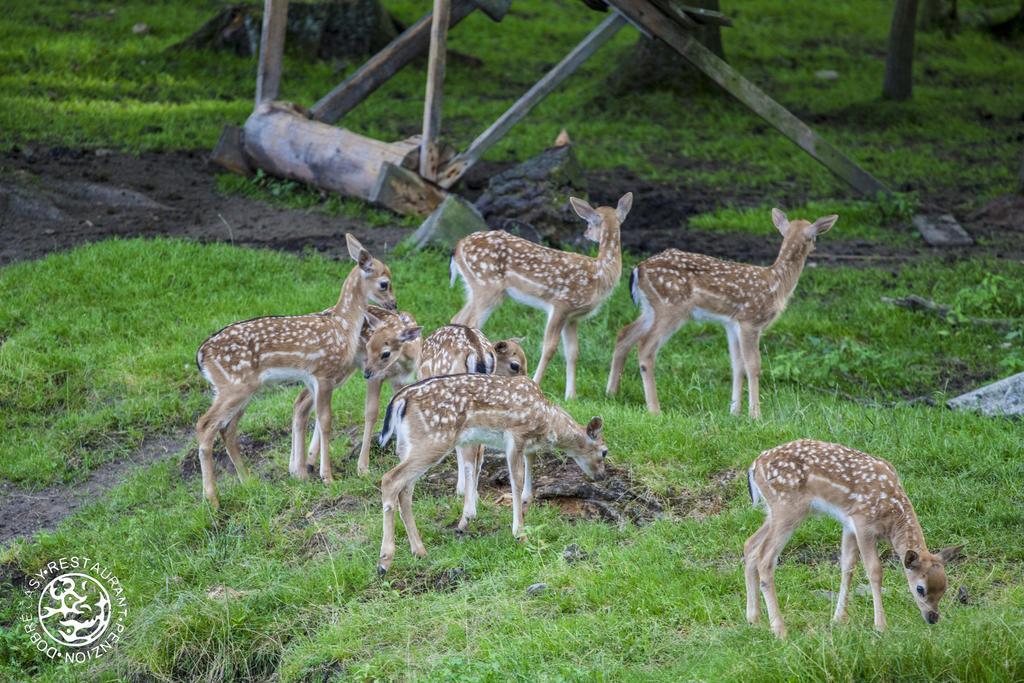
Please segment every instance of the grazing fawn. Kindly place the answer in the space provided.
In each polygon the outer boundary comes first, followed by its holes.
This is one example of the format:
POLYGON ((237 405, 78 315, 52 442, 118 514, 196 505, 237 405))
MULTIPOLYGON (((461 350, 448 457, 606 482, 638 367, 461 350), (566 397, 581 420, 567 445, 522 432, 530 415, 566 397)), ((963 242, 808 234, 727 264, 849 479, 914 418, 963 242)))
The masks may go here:
POLYGON ((570 202, 577 214, 587 222, 586 238, 600 244, 597 258, 544 247, 502 231, 477 232, 464 238, 457 243, 450 265, 452 285, 461 276, 467 290, 467 303, 451 322, 482 327, 492 310, 508 296, 524 304, 546 311, 548 315, 541 355, 532 379, 539 385, 561 337, 566 361, 565 399, 575 399, 575 372, 578 353, 578 322, 594 313, 608 298, 618 283, 621 273, 620 227, 630 210, 633 196, 629 192, 619 199, 616 209, 602 207, 595 209, 581 199, 571 197, 570 202))
POLYGON ((631 272, 630 289, 634 302, 641 307, 641 317, 621 329, 618 335, 607 385, 607 393, 613 396, 618 390, 626 358, 631 348, 638 345, 639 366, 648 410, 652 413, 660 412, 655 379, 655 358, 659 349, 688 318, 719 323, 725 327, 732 368, 731 413, 740 414, 744 371, 748 382, 749 416, 760 418, 759 383, 761 364, 759 344, 762 332, 781 315, 794 291, 808 256, 814 249, 816 237, 830 229, 839 218, 835 215, 820 218, 813 223, 802 220, 789 221, 781 210, 772 209, 772 220, 784 237, 777 260, 769 268, 725 261, 702 255, 669 249, 642 262, 631 272))
MULTIPOLYGON (((389 381, 394 391, 411 382, 415 377, 420 351, 422 329, 410 313, 369 306, 364 319, 356 361, 356 365, 363 368, 367 386, 364 402, 364 427, 357 467, 358 475, 368 474, 370 442, 378 414, 381 388, 384 381, 389 381), (374 372, 371 367, 375 363, 384 363, 379 372, 374 372)), ((313 404, 311 391, 303 389, 297 397, 293 406, 292 437, 292 460, 296 468, 305 469, 307 458, 303 453, 308 418, 313 404)), ((309 444, 308 459, 312 459, 320 450, 321 436, 315 426, 313 436, 309 444)))
POLYGON ((549 402, 536 384, 526 377, 504 377, 476 374, 463 374, 430 378, 407 387, 394 396, 387 409, 380 441, 383 446, 394 436, 400 464, 385 474, 381 484, 383 509, 383 534, 378 573, 386 573, 395 553, 394 514, 398 506, 414 556, 423 557, 426 552, 416 526, 412 510, 412 494, 415 481, 458 445, 487 444, 504 451, 509 470, 512 495, 513 535, 518 538, 523 532, 522 488, 524 479, 525 454, 548 448, 563 448, 589 477, 603 478, 607 451, 602 436, 602 419, 595 416, 586 427, 577 424, 565 410, 549 402))
MULTIPOLYGON (((326 483, 332 480, 328 448, 331 416, 330 403, 333 389, 343 383, 353 371, 363 319, 370 299, 392 310, 396 306, 391 284, 391 275, 387 266, 375 258, 352 235, 346 234, 349 254, 357 264, 346 278, 336 305, 324 312, 306 315, 264 317, 235 323, 224 328, 205 341, 198 350, 196 360, 201 373, 214 388, 214 402, 196 424, 204 493, 212 507, 219 507, 211 448, 218 432, 239 477, 244 480, 249 473, 241 457, 237 439, 238 424, 251 397, 263 384, 285 381, 303 381, 315 398, 321 449, 320 476, 326 483)), ((294 457, 290 467, 292 474, 301 478, 306 476, 305 466, 298 470, 294 457)))
POLYGON ((939 620, 938 603, 948 587, 944 565, 958 555, 962 546, 943 549, 937 553, 929 553, 918 519, 893 467, 886 461, 841 445, 810 440, 800 440, 775 447, 760 454, 748 471, 748 484, 752 502, 757 505, 762 502, 767 512, 766 522, 745 542, 744 553, 748 623, 756 623, 760 616, 759 586, 765 600, 771 626, 777 637, 785 637, 786 630, 777 602, 774 579, 775 568, 779 555, 792 533, 811 512, 829 514, 842 524, 841 559, 841 583, 833 621, 845 620, 850 583, 859 553, 862 557, 872 590, 875 629, 884 630, 886 623, 882 602, 882 566, 877 550, 877 539, 889 539, 902 563, 912 596, 926 622, 932 625, 939 620))

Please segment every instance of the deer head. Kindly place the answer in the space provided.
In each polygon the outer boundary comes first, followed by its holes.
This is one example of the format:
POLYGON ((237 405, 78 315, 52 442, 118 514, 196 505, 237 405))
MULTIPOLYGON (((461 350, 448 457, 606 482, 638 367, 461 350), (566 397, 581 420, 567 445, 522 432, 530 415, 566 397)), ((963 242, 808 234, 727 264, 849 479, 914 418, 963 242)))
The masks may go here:
POLYGON ((831 229, 838 219, 838 215, 831 215, 819 218, 812 223, 802 219, 790 221, 784 212, 777 208, 773 208, 771 212, 773 223, 784 239, 784 244, 791 244, 799 246, 809 254, 813 249, 817 236, 831 229))
POLYGON ((391 272, 385 264, 371 255, 352 234, 346 234, 347 247, 351 257, 357 264, 360 271, 361 278, 360 282, 368 299, 379 306, 391 310, 397 310, 397 304, 391 284, 391 272))
POLYGON ((570 444, 565 445, 565 449, 568 455, 573 458, 584 473, 589 477, 596 480, 605 477, 605 461, 608 451, 603 439, 603 421, 601 417, 595 415, 584 428, 583 435, 577 434, 570 444))
POLYGON ((521 337, 496 342, 493 347, 495 358, 495 367, 492 374, 506 376, 527 375, 527 360, 521 345, 521 337))
POLYGON ((406 345, 420 338, 422 329, 408 313, 402 312, 386 321, 379 318, 368 310, 363 319, 369 328, 369 337, 366 343, 366 361, 363 376, 368 380, 385 375, 388 369, 403 356, 406 345))
POLYGON ((611 229, 619 229, 626 218, 632 206, 633 196, 631 192, 627 192, 619 200, 616 208, 604 207, 593 208, 590 204, 583 200, 575 197, 570 197, 570 203, 577 215, 586 221, 588 226, 584 234, 585 238, 595 242, 600 242, 605 231, 611 229))
POLYGON ((911 594, 921 613, 923 619, 929 624, 937 624, 939 617, 938 604, 947 589, 947 577, 945 571, 945 563, 959 556, 963 545, 945 548, 937 553, 931 553, 926 550, 920 553, 908 549, 903 559, 904 569, 911 594))

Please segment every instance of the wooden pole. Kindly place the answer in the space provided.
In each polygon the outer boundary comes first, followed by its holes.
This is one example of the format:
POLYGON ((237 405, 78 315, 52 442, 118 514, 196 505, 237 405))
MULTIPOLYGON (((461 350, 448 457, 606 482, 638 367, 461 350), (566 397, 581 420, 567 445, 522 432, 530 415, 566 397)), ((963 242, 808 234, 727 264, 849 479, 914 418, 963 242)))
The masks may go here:
POLYGON ((878 193, 890 193, 886 186, 854 163, 795 116, 705 47, 661 12, 649 0, 609 0, 610 4, 616 7, 632 21, 646 28, 650 33, 666 42, 695 66, 814 158, 861 193, 872 196, 878 193))
POLYGON ((256 105, 276 99, 279 93, 288 5, 288 0, 265 0, 260 49, 255 100, 256 105))
POLYGON ((613 12, 566 56, 488 128, 476 138, 464 152, 456 156, 438 173, 438 184, 445 189, 450 188, 497 142, 538 103, 584 63, 595 52, 613 37, 626 22, 625 18, 617 12, 613 12))
POLYGON ((910 99, 912 92, 912 70, 915 36, 915 24, 917 12, 917 0, 896 0, 890 31, 883 86, 883 98, 897 101, 910 99))
POLYGON ((451 0, 434 0, 433 17, 431 25, 430 48, 429 53, 419 168, 419 173, 424 179, 432 181, 436 180, 438 163, 437 138, 440 130, 442 97, 446 58, 446 40, 451 8, 451 0))
MULTIPOLYGON (((412 25, 310 108, 313 118, 328 123, 333 123, 339 120, 390 78, 429 47, 432 13, 428 13, 412 25)), ((479 7, 473 0, 454 0, 451 6, 450 27, 455 25, 479 7)))

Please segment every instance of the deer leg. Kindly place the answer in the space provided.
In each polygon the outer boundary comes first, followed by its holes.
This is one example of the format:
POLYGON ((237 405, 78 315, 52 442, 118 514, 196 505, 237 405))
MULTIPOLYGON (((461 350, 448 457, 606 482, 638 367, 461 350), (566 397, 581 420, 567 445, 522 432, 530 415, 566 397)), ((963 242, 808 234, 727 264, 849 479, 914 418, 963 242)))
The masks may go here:
MULTIPOLYGON (((381 487, 383 518, 383 528, 381 550, 378 565, 378 574, 383 575, 391 565, 395 553, 394 522, 395 511, 399 506, 399 499, 406 488, 428 470, 432 462, 436 460, 431 453, 418 453, 412 456, 407 446, 399 444, 397 448, 401 462, 382 476, 381 487)), ((409 524, 412 519, 411 508, 411 488, 408 502, 410 506, 408 512, 403 514, 403 524, 409 524)))
POLYGON ((874 613, 874 628, 880 632, 886 630, 886 619, 882 599, 882 582, 883 568, 877 551, 876 538, 870 533, 858 528, 856 535, 856 539, 870 583, 872 592, 874 613))
POLYGON ((482 328, 491 313, 503 300, 505 295, 502 289, 488 291, 484 285, 478 284, 471 284, 466 279, 468 296, 466 304, 450 321, 454 324, 460 324, 478 328, 482 328))
POLYGON ((465 455, 465 446, 456 446, 457 472, 456 494, 465 496, 467 489, 467 482, 466 469, 467 465, 465 455))
POLYGON ((643 383, 646 403, 650 414, 660 414, 660 405, 657 393, 655 374, 655 359, 661 343, 660 329, 656 326, 647 332, 639 343, 638 353, 639 367, 643 383))
POLYGON ((578 340, 578 320, 571 320, 564 325, 561 335, 566 362, 566 371, 565 400, 574 400, 576 397, 576 367, 578 356, 579 347, 578 340))
POLYGON ((512 530, 513 536, 518 540, 522 537, 524 524, 523 519, 522 488, 524 477, 524 458, 520 444, 510 440, 506 445, 506 459, 508 467, 512 500, 512 511, 513 515, 512 530))
POLYGON ((806 515, 806 511, 779 515, 772 515, 770 529, 763 540, 759 554, 757 569, 760 579, 760 586, 764 596, 770 624, 773 631, 778 638, 786 637, 786 628, 778 604, 775 586, 774 574, 779 555, 795 529, 806 515))
MULTIPOLYGON (((466 487, 465 486, 463 512, 457 527, 458 531, 464 531, 468 526, 469 520, 475 518, 477 514, 478 488, 480 465, 483 458, 483 446, 471 446, 462 456, 462 467, 465 471, 466 487)), ((467 447, 459 446, 456 452, 467 447)))
POLYGON ((766 520, 762 526, 752 535, 747 540, 744 547, 744 564, 746 588, 746 617, 749 624, 756 624, 760 618, 760 598, 758 586, 758 577, 757 562, 762 545, 770 530, 770 520, 766 520))
POLYGON ((732 372, 732 391, 730 407, 731 414, 736 415, 740 414, 742 402, 743 377, 745 368, 741 349, 738 325, 733 323, 725 325, 732 372))
POLYGON ((525 468, 524 466, 523 490, 522 497, 524 508, 528 506, 533 499, 532 480, 532 470, 534 459, 533 454, 526 454, 524 457, 525 468))
POLYGON ((841 582, 833 621, 838 622, 843 621, 846 617, 850 583, 858 558, 858 551, 856 535, 854 531, 844 528, 841 543, 841 582))
POLYGON ((637 344, 644 333, 649 327, 652 321, 645 315, 624 326, 618 333, 605 393, 612 396, 618 392, 621 378, 626 360, 631 349, 637 344))
POLYGON ((320 441, 320 467, 319 474, 324 483, 329 484, 333 482, 333 476, 329 453, 332 414, 331 416, 331 400, 333 392, 333 385, 325 380, 320 380, 317 384, 315 390, 315 398, 317 418, 317 425, 320 441))
POLYGON ((366 395, 364 405, 364 427, 357 467, 357 473, 362 476, 369 473, 369 462, 370 444, 379 411, 379 405, 382 383, 382 379, 372 379, 367 382, 366 395))
POLYGON ((198 455, 202 474, 204 494, 211 506, 215 509, 219 507, 219 502, 215 480, 216 476, 212 450, 216 436, 244 411, 245 406, 252 393, 247 391, 233 395, 222 391, 216 395, 212 405, 197 423, 198 455))
POLYGON ((556 352, 560 333, 565 323, 566 315, 560 311, 552 309, 549 313, 544 335, 541 355, 532 380, 539 385, 541 384, 546 367, 556 352))
POLYGON ((761 361, 759 345, 760 331, 752 328, 740 327, 740 342, 742 358, 746 367, 746 374, 749 398, 749 416, 755 419, 760 418, 759 385, 759 380, 761 369, 761 361))
MULTIPOLYGON (((292 444, 289 465, 289 473, 294 477, 301 479, 307 479, 305 448, 306 431, 308 420, 313 404, 312 394, 308 388, 304 388, 295 399, 293 406, 292 435, 292 444)), ((316 442, 316 431, 312 440, 316 442)))
POLYGON ((239 424, 244 411, 241 407, 231 419, 226 427, 220 430, 220 435, 239 480, 244 482, 252 476, 241 455, 237 434, 239 424))
POLYGON ((412 510, 412 496, 415 483, 415 479, 413 479, 399 492, 399 513, 405 528, 411 551, 413 555, 420 558, 425 557, 427 553, 417 528, 412 510))

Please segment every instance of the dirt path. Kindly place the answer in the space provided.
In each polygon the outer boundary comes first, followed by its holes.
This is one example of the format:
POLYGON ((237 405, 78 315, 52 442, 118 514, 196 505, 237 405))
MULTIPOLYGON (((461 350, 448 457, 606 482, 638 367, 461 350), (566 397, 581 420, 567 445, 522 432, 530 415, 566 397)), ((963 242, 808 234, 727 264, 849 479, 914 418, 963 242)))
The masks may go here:
POLYGON ((124 480, 130 471, 174 455, 182 449, 191 435, 191 430, 171 434, 146 438, 140 447, 131 456, 106 463, 93 470, 86 481, 74 484, 64 484, 51 486, 39 491, 27 491, 7 482, 0 483, 0 547, 17 537, 30 536, 41 531, 54 529, 62 520, 124 480))

